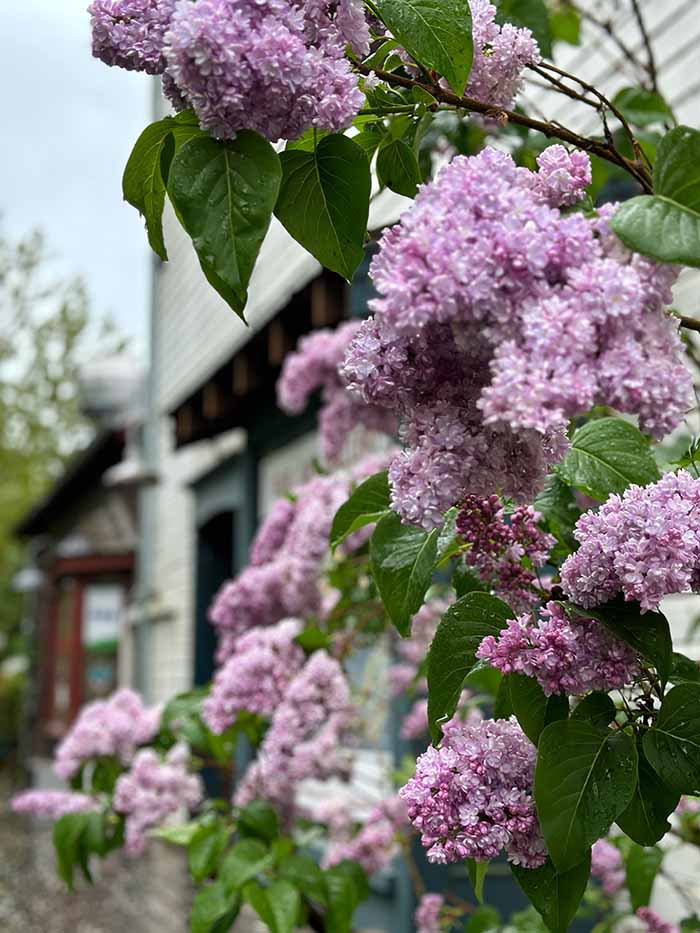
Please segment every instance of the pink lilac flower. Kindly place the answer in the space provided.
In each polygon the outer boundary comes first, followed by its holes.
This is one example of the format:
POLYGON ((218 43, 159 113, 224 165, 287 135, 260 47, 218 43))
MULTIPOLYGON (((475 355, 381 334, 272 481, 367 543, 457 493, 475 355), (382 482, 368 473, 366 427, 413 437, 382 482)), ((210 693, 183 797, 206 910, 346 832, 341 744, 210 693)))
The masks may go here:
POLYGON ((528 609, 539 602, 537 577, 531 568, 540 568, 547 562, 550 549, 555 545, 555 538, 541 530, 537 524, 541 516, 530 506, 518 506, 506 517, 505 509, 498 496, 494 495, 484 499, 469 495, 462 501, 456 521, 456 529, 462 539, 470 546, 464 556, 465 561, 493 591, 517 609, 528 609), (522 561, 527 560, 527 567, 522 561))
POLYGON ((616 846, 604 839, 601 839, 594 843, 591 853, 591 876, 600 881, 602 889, 607 895, 612 896, 624 886, 625 880, 625 869, 620 851, 616 846))
POLYGON ((422 896, 415 912, 414 920, 416 929, 416 933, 440 933, 441 929, 440 916, 444 903, 444 899, 441 895, 433 893, 427 893, 422 896))
MULTIPOLYGON (((328 537, 335 512, 347 498, 352 485, 386 466, 386 457, 369 456, 349 470, 315 477, 293 490, 294 502, 287 499, 274 505, 268 518, 263 523, 251 548, 252 562, 236 578, 224 584, 215 597, 208 616, 219 634, 218 662, 223 663, 235 649, 237 639, 252 628, 273 625, 285 618, 324 614, 326 608, 321 587, 322 567, 329 553, 328 537)), ((365 541, 372 529, 362 529, 360 535, 346 542, 348 548, 358 546, 365 541)))
POLYGON ((25 814, 57 820, 67 814, 94 811, 99 808, 98 801, 94 798, 85 794, 58 790, 29 790, 16 795, 12 798, 10 804, 13 811, 19 814, 25 814))
POLYGON ((636 912, 636 916, 645 923, 646 933, 680 933, 680 928, 678 925, 665 921, 656 911, 649 907, 639 907, 636 912))
POLYGON ((535 678, 547 695, 557 694, 578 695, 594 690, 606 691, 619 688, 633 681, 640 671, 639 661, 631 648, 611 634, 602 624, 592 619, 569 619, 561 605, 552 601, 540 610, 539 618, 535 621, 529 613, 510 620, 498 636, 488 636, 481 641, 476 656, 504 673, 518 673, 535 678))
POLYGON ((294 809, 296 787, 300 781, 310 778, 325 780, 332 777, 349 775, 350 762, 345 751, 346 740, 354 720, 354 710, 347 681, 339 663, 324 651, 316 651, 309 659, 287 688, 284 699, 275 712, 256 759, 248 768, 235 794, 234 801, 237 806, 244 806, 254 799, 265 799, 274 805, 283 818, 289 819, 294 809))
POLYGON ((609 231, 610 208, 601 209, 597 217, 562 213, 553 199, 569 204, 588 177, 583 159, 543 153, 538 174, 516 166, 510 155, 488 147, 474 157, 457 156, 432 183, 422 187, 410 210, 384 235, 370 271, 380 296, 372 303, 374 318, 362 324, 351 344, 342 370, 346 383, 368 403, 385 407, 397 416, 404 448, 390 466, 393 506, 405 521, 431 527, 440 523, 443 512, 466 494, 485 496, 495 491, 523 502, 541 487, 547 468, 564 455, 567 420, 599 403, 639 416, 641 427, 658 438, 680 423, 691 399, 691 376, 682 363, 678 326, 665 312, 677 270, 630 254, 609 231))
POLYGON ((622 496, 612 494, 598 510, 584 513, 578 520, 574 533, 581 546, 565 562, 561 570, 561 586, 574 602, 587 608, 603 604, 621 590, 627 600, 637 600, 644 611, 656 609, 663 598, 671 593, 700 592, 700 524, 698 520, 700 501, 700 481, 683 469, 676 474, 668 473, 657 482, 644 487, 633 485, 627 488, 622 496))
POLYGON ((217 671, 209 694, 203 702, 203 718, 213 733, 220 734, 234 723, 239 713, 244 711, 270 718, 282 701, 290 682, 303 666, 305 659, 304 651, 294 640, 301 630, 301 622, 289 619, 268 628, 253 628, 238 640, 233 654, 217 671))
POLYGON ((66 781, 74 776, 86 761, 101 756, 114 756, 123 764, 129 764, 139 746, 148 743, 159 729, 161 712, 160 707, 149 708, 145 707, 140 696, 129 688, 119 690, 106 700, 92 702, 83 707, 75 722, 56 750, 54 769, 57 775, 66 781))
POLYGON ((576 149, 570 154, 563 145, 553 145, 546 148, 537 158, 538 172, 532 175, 531 182, 536 189, 552 207, 569 206, 575 204, 583 198, 586 188, 592 183, 592 176, 590 160, 586 153, 576 149))
POLYGON ((465 92, 466 96, 491 104, 495 107, 509 108, 522 84, 522 71, 526 65, 540 62, 539 48, 529 29, 517 27, 509 23, 498 25, 495 21, 496 7, 487 0, 468 0, 472 18, 472 32, 474 51, 473 62, 465 92))
POLYGON ((120 776, 116 784, 113 802, 114 809, 126 816, 125 831, 125 848, 128 853, 135 856, 142 854, 145 848, 149 831, 160 826, 170 817, 183 810, 191 811, 197 807, 202 800, 203 788, 199 776, 190 774, 187 769, 190 759, 189 748, 182 743, 177 743, 162 760, 152 748, 143 749, 136 756, 128 772, 120 776))
POLYGON ((93 56, 112 66, 119 66, 128 70, 143 71, 152 75, 161 74, 166 66, 163 51, 164 38, 171 21, 176 0, 95 0, 88 8, 91 18, 93 56))
POLYGON ((332 840, 324 859, 324 867, 330 867, 346 859, 357 861, 368 875, 375 874, 390 864, 397 850, 397 835, 409 829, 406 806, 399 796, 393 796, 374 807, 358 832, 349 838, 341 838, 332 840))
POLYGON ((451 729, 438 748, 431 747, 418 759, 414 776, 399 792, 408 807, 409 820, 420 834, 430 862, 446 863, 472 858, 482 861, 496 857, 504 848, 510 861, 528 868, 538 867, 546 860, 546 850, 537 819, 532 792, 536 750, 513 719, 506 721, 483 720, 477 723, 466 723, 451 729))
POLYGON ((195 111, 202 127, 221 139, 233 138, 240 129, 253 129, 271 140, 296 138, 312 127, 334 131, 348 127, 364 100, 344 53, 346 41, 363 50, 367 46, 368 32, 360 6, 353 0, 344 0, 339 4, 276 0, 178 0, 165 41, 167 72, 195 111))
POLYGON ((340 374, 340 368, 350 342, 361 325, 358 320, 342 324, 334 330, 326 329, 318 330, 300 340, 296 350, 286 356, 276 389, 279 408, 290 414, 299 414, 305 409, 312 394, 320 388, 322 405, 319 416, 319 430, 323 459, 330 464, 337 462, 341 455, 349 434, 358 424, 383 433, 392 434, 396 427, 393 416, 383 407, 366 404, 357 394, 348 390, 340 374))

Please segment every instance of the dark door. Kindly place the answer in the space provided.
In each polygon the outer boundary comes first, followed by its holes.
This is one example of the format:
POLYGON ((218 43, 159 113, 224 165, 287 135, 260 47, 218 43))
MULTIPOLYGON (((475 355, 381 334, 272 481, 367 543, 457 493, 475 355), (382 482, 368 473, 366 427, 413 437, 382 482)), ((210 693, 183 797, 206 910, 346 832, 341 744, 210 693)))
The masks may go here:
POLYGON ((215 629, 208 619, 208 611, 214 596, 224 581, 230 579, 235 572, 234 561, 234 511, 225 511, 215 515, 197 529, 197 570, 195 620, 194 681, 196 686, 205 684, 211 679, 214 669, 214 657, 216 649, 216 638, 215 629))

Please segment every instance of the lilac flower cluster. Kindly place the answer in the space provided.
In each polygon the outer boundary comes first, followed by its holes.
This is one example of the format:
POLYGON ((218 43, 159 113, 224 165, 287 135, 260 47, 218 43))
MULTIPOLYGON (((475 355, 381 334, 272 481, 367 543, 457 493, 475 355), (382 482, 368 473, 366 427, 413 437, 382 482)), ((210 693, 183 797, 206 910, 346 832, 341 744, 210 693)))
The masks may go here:
POLYGON ((498 496, 492 495, 484 499, 469 495, 462 501, 456 521, 456 529, 463 540, 470 546, 464 555, 466 564, 474 569, 481 580, 516 609, 524 610, 539 602, 537 577, 531 568, 540 568, 547 562, 550 550, 555 543, 555 538, 541 530, 537 523, 541 516, 530 506, 518 506, 506 517, 505 510, 498 496), (522 564, 525 558, 529 566, 522 564))
POLYGON ((579 518, 574 533, 580 544, 578 550, 567 559, 561 569, 562 587, 574 602, 587 608, 603 604, 621 590, 627 600, 638 600, 643 610, 655 610, 663 598, 673 593, 700 592, 700 527, 697 510, 700 505, 700 481, 684 470, 668 473, 657 482, 644 487, 629 486, 622 496, 613 495, 596 511, 586 512, 579 518))
POLYGON ((489 0, 469 0, 472 22, 472 32, 474 55, 471 70, 465 92, 466 96, 491 104, 496 108, 509 108, 520 88, 522 81, 521 74, 524 67, 529 64, 535 64, 540 61, 539 48, 529 29, 517 27, 507 23, 501 26, 495 22, 496 8, 489 0))
POLYGON ((123 764, 128 764, 132 759, 138 746, 148 743, 158 731, 161 714, 160 707, 146 708, 139 695, 127 688, 119 690, 106 700, 93 702, 83 707, 77 719, 56 750, 54 769, 57 775, 66 781, 74 776, 86 761, 101 756, 114 756, 123 764))
POLYGON ((477 649, 477 656, 504 673, 518 673, 535 678, 547 695, 557 694, 578 695, 594 690, 606 691, 619 688, 633 681, 640 671, 638 659, 630 647, 610 633, 602 624, 592 619, 570 620, 559 602, 549 602, 541 610, 537 621, 528 613, 511 620, 498 636, 486 636, 477 649))
POLYGON ((325 855, 324 866, 330 867, 346 859, 357 861, 368 875, 374 874, 389 865, 397 850, 397 836, 408 829, 406 806, 399 796, 393 796, 374 807, 358 832, 350 838, 333 839, 325 855))
POLYGON ((293 491, 295 501, 285 500, 275 503, 268 518, 264 521, 251 547, 251 563, 234 579, 223 585, 215 599, 208 616, 220 635, 218 662, 223 663, 235 649, 237 639, 251 628, 272 625, 285 618, 322 614, 324 609, 320 580, 323 562, 328 553, 328 537, 335 512, 346 499, 352 484, 381 469, 386 460, 372 456, 364 459, 351 470, 313 478, 293 491))
POLYGON ((346 383, 369 403, 383 406, 396 414, 405 450, 396 456, 390 468, 393 507, 408 522, 437 526, 445 510, 467 493, 484 496, 496 490, 519 501, 531 498, 542 484, 546 469, 566 452, 565 426, 570 417, 601 403, 639 416, 642 428, 659 437, 680 422, 690 397, 690 376, 679 360, 681 346, 676 325, 664 312, 677 271, 628 253, 607 228, 612 208, 602 209, 598 217, 562 213, 554 203, 567 204, 580 195, 588 176, 583 159, 554 146, 540 156, 538 174, 517 167, 509 155, 489 147, 474 157, 456 157, 433 183, 422 187, 411 209, 384 235, 371 272, 380 297, 373 302, 374 318, 364 323, 352 342, 342 371, 346 383))
POLYGON ((430 747, 418 760, 414 777, 398 792, 407 804, 409 820, 420 833, 429 861, 443 863, 472 858, 482 861, 494 858, 504 849, 512 862, 531 868, 544 864, 546 851, 537 820, 532 792, 536 750, 513 719, 464 724, 451 729, 438 748, 430 747))
POLYGON ((625 869, 620 851, 616 846, 604 839, 600 839, 594 843, 591 852, 591 876, 600 881, 602 889, 607 895, 611 896, 618 892, 625 884, 625 869))
POLYGON ((680 926, 664 920, 656 911, 649 907, 639 907, 636 912, 636 916, 644 922, 646 933, 680 933, 680 926))
POLYGON ((367 404, 355 393, 348 390, 339 370, 350 343, 361 325, 359 321, 351 321, 342 324, 334 330, 324 328, 300 339, 296 351, 286 356, 277 386, 278 407, 289 414, 301 414, 315 390, 321 389, 322 406, 319 415, 319 429, 322 455, 326 463, 332 464, 339 460, 348 436, 357 425, 363 425, 368 429, 392 435, 396 429, 395 419, 385 408, 367 404))
POLYGON ((143 749, 136 756, 128 772, 120 776, 116 784, 113 802, 114 810, 126 815, 125 834, 125 848, 128 853, 135 856, 143 853, 146 845, 148 831, 160 826, 170 817, 179 811, 195 809, 201 801, 203 792, 201 779, 187 770, 190 758, 189 749, 184 743, 177 743, 167 754, 163 761, 153 749, 143 749))
POLYGON ((311 127, 337 131, 349 125, 364 100, 344 53, 347 42, 359 56, 369 51, 369 30, 361 0, 199 0, 196 4, 188 0, 94 0, 89 9, 92 18, 93 54, 107 64, 163 75, 163 88, 176 110, 193 107, 203 128, 220 138, 233 138, 240 129, 254 129, 272 140, 298 137, 311 127))
POLYGON ((15 795, 11 801, 11 809, 18 814, 25 814, 57 820, 67 814, 94 811, 98 809, 98 803, 96 799, 86 794, 57 790, 30 790, 15 795))
POLYGON ((244 806, 254 799, 265 799, 272 803, 282 816, 290 817, 294 809, 296 787, 300 781, 311 778, 323 780, 336 776, 348 777, 349 761, 343 749, 354 719, 354 710, 347 681, 339 663, 324 651, 316 651, 309 659, 287 688, 284 699, 275 712, 256 759, 248 768, 234 796, 235 805, 244 806))
POLYGON ((234 723, 239 713, 243 711, 270 718, 282 701, 290 682, 303 666, 305 659, 304 651, 294 640, 301 630, 301 624, 295 620, 285 620, 272 627, 251 629, 238 640, 233 654, 217 671, 209 694, 203 702, 203 718, 213 733, 220 734, 234 723))
POLYGON ((426 893, 421 898, 415 912, 414 920, 417 933, 440 933, 441 929, 441 912, 445 903, 442 895, 431 893, 426 893))
POLYGON ((166 63, 163 51, 164 40, 175 8, 175 0, 95 0, 88 8, 91 18, 93 55, 110 66, 118 66, 128 70, 143 71, 151 75, 160 74, 164 71, 166 63))

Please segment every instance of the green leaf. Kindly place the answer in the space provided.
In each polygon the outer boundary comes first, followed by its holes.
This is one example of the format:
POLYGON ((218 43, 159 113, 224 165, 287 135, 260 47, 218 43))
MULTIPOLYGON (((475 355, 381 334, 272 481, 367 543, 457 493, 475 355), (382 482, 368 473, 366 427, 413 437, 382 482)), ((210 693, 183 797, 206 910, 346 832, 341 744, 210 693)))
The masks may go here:
POLYGON ((138 210, 145 219, 149 243, 154 251, 162 260, 167 261, 167 253, 164 241, 162 223, 166 189, 161 168, 161 161, 167 141, 171 136, 174 120, 170 117, 148 125, 136 142, 126 165, 122 181, 123 198, 138 210))
POLYGON ((673 119, 673 114, 669 106, 658 93, 648 91, 642 88, 633 87, 620 90, 612 100, 613 105, 620 111, 630 124, 641 127, 673 119))
POLYGON ((376 5, 382 19, 393 35, 415 60, 427 68, 437 71, 445 79, 456 94, 463 94, 471 67, 473 54, 471 13, 467 0, 377 0, 376 5))
POLYGON ((426 593, 431 583, 437 555, 438 529, 428 532, 416 526, 404 525, 396 513, 390 512, 380 519, 370 541, 370 565, 373 579, 378 589, 384 606, 391 620, 401 635, 405 637, 410 634, 411 620, 422 604, 426 593))
POLYGON ((671 671, 673 645, 668 621, 661 612, 649 611, 643 613, 638 603, 634 601, 627 601, 620 595, 613 600, 593 610, 581 609, 571 604, 567 604, 567 610, 571 614, 595 619, 603 623, 608 630, 632 647, 638 654, 655 666, 664 683, 671 671))
POLYGON ((455 590, 457 597, 461 597, 471 592, 477 591, 484 592, 484 584, 474 572, 467 568, 463 562, 458 562, 454 570, 451 581, 452 585, 455 590))
POLYGON ((168 181, 168 192, 182 224, 191 237, 206 277, 243 320, 250 277, 261 246, 269 226, 282 175, 278 156, 267 140, 252 131, 242 129, 233 141, 221 142, 208 136, 193 138, 180 148, 173 159, 168 181))
POLYGON ((380 183, 399 194, 413 198, 421 181, 420 168, 415 154, 412 148, 400 139, 392 139, 385 143, 379 148, 377 160, 377 172, 380 183))
POLYGON ((325 914, 325 925, 326 933, 351 933, 352 919, 355 910, 359 903, 367 897, 369 891, 366 878, 358 864, 344 861, 324 872, 325 895, 327 907, 325 914))
POLYGON ((228 841, 228 833, 225 827, 219 822, 200 825, 188 846, 188 864, 191 876, 196 884, 200 883, 214 872, 228 841))
POLYGON ((384 471, 373 475, 357 486, 346 502, 341 505, 333 519, 330 535, 330 541, 333 551, 351 533, 368 524, 379 520, 390 508, 390 492, 387 472, 384 471))
POLYGON ((664 136, 658 148, 654 172, 654 190, 656 194, 669 199, 696 213, 700 213, 700 131, 684 126, 680 126, 673 129, 664 136))
POLYGON ((580 515, 580 510, 577 505, 573 491, 555 472, 547 476, 544 488, 533 501, 533 508, 540 513, 546 521, 549 529, 559 540, 573 546, 575 542, 573 535, 573 529, 580 515))
POLYGON ((330 635, 317 626, 313 625, 308 625, 300 634, 295 637, 294 641, 302 647, 307 655, 319 650, 330 650, 332 647, 332 639, 330 635))
POLYGON ((580 45, 580 17, 577 11, 572 7, 568 5, 564 5, 558 9, 550 12, 549 22, 552 39, 563 41, 576 46, 580 45))
POLYGON ((632 800, 626 809, 617 819, 617 824, 624 833, 641 846, 651 846, 664 837, 671 827, 667 817, 675 811, 681 795, 667 787, 648 762, 641 743, 638 743, 638 780, 632 800))
POLYGON ((502 699, 512 710, 522 729, 533 744, 537 745, 541 732, 549 723, 568 718, 569 706, 567 698, 560 694, 547 697, 536 680, 521 674, 512 673, 504 676, 501 682, 500 690, 508 693, 508 700, 502 699))
POLYGON ((700 664, 679 652, 674 652, 672 656, 669 680, 675 684, 689 682, 696 683, 700 682, 700 664))
POLYGON ((501 24, 508 23, 530 29, 539 46, 544 57, 552 58, 552 38, 548 8, 543 0, 500 0, 497 5, 498 11, 496 21, 501 24))
POLYGON ((674 687, 664 698, 655 723, 644 736, 643 747, 648 761, 667 786, 681 794, 700 795, 700 685, 685 683, 674 687))
POLYGON ((623 731, 603 731, 584 720, 571 719, 554 723, 546 727, 540 737, 535 775, 535 799, 540 823, 549 854, 559 871, 571 870, 584 859, 593 842, 605 835, 612 824, 629 804, 634 794, 637 772, 637 754, 633 738, 623 731))
POLYGON ((567 483, 599 501, 603 501, 612 493, 621 493, 631 484, 646 485, 659 479, 659 473, 647 440, 635 426, 619 418, 608 417, 590 421, 575 431, 569 452, 557 469, 558 475, 567 483))
POLYGON ((219 925, 221 921, 225 921, 227 925, 224 929, 229 930, 236 918, 240 907, 240 900, 237 894, 227 892, 222 884, 218 881, 203 888, 196 893, 193 900, 190 918, 190 927, 191 933, 212 933, 219 925))
POLYGON ((371 184, 369 161, 363 149, 345 136, 334 134, 323 138, 313 151, 292 150, 281 153, 282 183, 274 213, 291 235, 324 266, 342 275, 349 281, 364 256, 363 243, 367 225, 371 184))
POLYGON ((459 535, 456 530, 456 519, 459 511, 455 506, 446 512, 444 517, 444 521, 439 533, 437 551, 437 564, 439 568, 445 565, 454 557, 463 551, 464 547, 464 541, 459 535))
POLYGON ((367 129, 362 131, 352 138, 353 142, 364 151, 369 162, 372 158, 374 153, 384 139, 384 135, 376 130, 367 129))
POLYGON ((464 929, 464 933, 485 933, 490 930, 498 930, 501 926, 501 918, 499 913, 494 907, 488 906, 480 906, 470 914, 464 929))
POLYGON ((301 901, 299 892, 295 886, 286 880, 276 880, 265 889, 253 881, 244 887, 244 896, 266 925, 271 933, 293 933, 296 928, 301 901))
POLYGON ((696 931, 700 931, 700 918, 698 915, 695 915, 682 919, 680 926, 681 933, 696 933, 696 931))
POLYGON ((476 663, 476 652, 483 638, 489 635, 497 636, 515 614, 502 600, 482 592, 472 592, 457 600, 442 616, 428 654, 427 672, 428 684, 428 715, 432 739, 436 742, 441 734, 440 724, 451 718, 456 708, 465 679, 476 663))
POLYGON ((240 887, 270 866, 274 859, 264 844, 259 840, 250 838, 241 840, 224 856, 219 871, 219 877, 229 891, 240 887))
POLYGON ((81 861, 81 839, 87 827, 88 813, 73 813, 64 815, 53 826, 53 840, 56 857, 56 866, 58 875, 65 883, 69 889, 73 891, 73 879, 75 866, 81 861))
POLYGON ((611 227, 620 240, 630 249, 661 262, 700 267, 700 214, 663 197, 657 196, 638 196, 622 203, 612 218, 611 227))
POLYGON ((478 861, 472 858, 467 858, 466 861, 468 877, 472 885, 477 902, 482 905, 484 901, 483 896, 483 891, 485 879, 488 871, 489 861, 478 861))
POLYGON ((153 830, 148 834, 153 837, 162 839, 175 845, 188 847, 190 843, 199 829, 201 825, 199 821, 192 821, 181 825, 160 827, 153 830))
POLYGON ((586 696, 580 701, 571 714, 571 719, 584 719, 596 727, 605 730, 615 717, 616 713, 616 708, 614 703, 608 695, 602 692, 594 691, 586 696))
POLYGON ((654 881, 663 860, 663 851, 657 847, 645 848, 634 843, 630 849, 625 859, 626 883, 630 894, 633 911, 649 904, 654 881))
POLYGON ((314 860, 307 856, 295 854, 289 856, 280 863, 278 870, 280 878, 289 881, 301 890, 303 894, 325 904, 326 892, 324 873, 314 860))
POLYGON ((554 933, 565 933, 578 908, 587 885, 590 874, 590 852, 588 852, 579 864, 564 872, 559 872, 549 858, 541 868, 529 869, 511 864, 511 870, 517 882, 540 915, 548 929, 554 933))
POLYGON ((267 801, 259 800, 254 800, 239 811, 237 818, 237 827, 240 833, 245 836, 252 836, 270 842, 279 836, 280 832, 279 820, 276 811, 267 801))

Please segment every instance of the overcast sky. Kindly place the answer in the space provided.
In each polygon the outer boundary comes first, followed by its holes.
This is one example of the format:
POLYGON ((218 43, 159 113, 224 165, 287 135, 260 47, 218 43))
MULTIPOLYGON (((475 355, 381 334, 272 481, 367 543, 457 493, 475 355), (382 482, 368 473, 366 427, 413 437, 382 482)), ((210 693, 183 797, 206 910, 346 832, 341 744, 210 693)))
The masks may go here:
POLYGON ((141 220, 136 211, 122 201, 120 179, 133 142, 149 120, 153 78, 108 67, 90 56, 88 0, 0 0, 0 78, 3 118, 0 133, 0 224, 4 234, 15 237, 35 228, 42 230, 55 257, 53 273, 84 276, 94 309, 110 313, 123 331, 142 352, 146 346, 150 259, 141 220))

